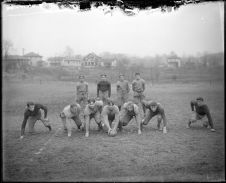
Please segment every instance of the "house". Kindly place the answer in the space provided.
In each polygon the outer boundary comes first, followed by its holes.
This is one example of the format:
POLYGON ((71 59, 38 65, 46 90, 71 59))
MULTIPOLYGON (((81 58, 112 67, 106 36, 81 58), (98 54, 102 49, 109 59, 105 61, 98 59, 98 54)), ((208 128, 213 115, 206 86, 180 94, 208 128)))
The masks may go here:
POLYGON ((171 68, 177 68, 181 67, 181 61, 179 57, 175 56, 170 56, 169 58, 168 56, 167 63, 168 67, 171 68))
POLYGON ((79 55, 72 57, 67 57, 63 59, 62 66, 69 67, 74 67, 80 69, 80 68, 82 64, 82 57, 79 55))
POLYGON ((42 59, 42 55, 41 57, 40 55, 33 52, 31 52, 26 54, 23 56, 29 59, 30 59, 29 64, 32 66, 37 66, 39 61, 43 60, 42 59))
POLYGON ((61 66, 63 62, 64 58, 65 57, 50 57, 48 58, 49 66, 57 67, 55 66, 61 66))
POLYGON ((117 65, 117 60, 115 59, 105 59, 101 61, 100 66, 103 67, 110 67, 108 68, 112 67, 116 67, 117 65))
POLYGON ((23 56, 17 55, 9 55, 5 58, 3 58, 3 65, 4 69, 9 70, 13 70, 20 69, 24 68, 25 69, 28 67, 30 60, 29 58, 23 56))
POLYGON ((86 68, 92 68, 96 67, 101 66, 101 64, 102 58, 98 56, 94 53, 91 53, 87 55, 83 58, 82 62, 82 66, 86 68))

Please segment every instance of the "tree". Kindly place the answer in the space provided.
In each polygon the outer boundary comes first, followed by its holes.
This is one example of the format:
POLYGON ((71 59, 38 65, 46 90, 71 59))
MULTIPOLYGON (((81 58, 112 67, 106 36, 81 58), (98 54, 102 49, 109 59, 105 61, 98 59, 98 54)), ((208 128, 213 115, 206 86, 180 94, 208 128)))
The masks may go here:
POLYGON ((72 57, 74 55, 74 51, 73 50, 70 46, 66 46, 65 53, 64 51, 64 56, 68 57, 72 57))
POLYGON ((13 44, 12 41, 8 40, 3 40, 3 48, 2 46, 3 50, 3 56, 6 58, 10 53, 13 48, 13 44))

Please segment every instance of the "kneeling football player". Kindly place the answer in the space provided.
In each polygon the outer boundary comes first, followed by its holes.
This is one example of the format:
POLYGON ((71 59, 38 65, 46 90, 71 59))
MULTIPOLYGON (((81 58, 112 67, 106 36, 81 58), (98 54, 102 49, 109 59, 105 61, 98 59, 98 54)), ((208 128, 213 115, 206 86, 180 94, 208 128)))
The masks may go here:
POLYGON ((106 105, 103 107, 102 116, 103 121, 104 125, 104 129, 107 130, 108 134, 110 135, 112 134, 116 135, 117 132, 117 128, 119 123, 119 109, 117 105, 115 105, 112 99, 108 98, 106 101, 106 105), (113 125, 114 123, 114 127, 113 125))
POLYGON ((143 127, 143 125, 147 125, 151 119, 155 116, 157 116, 157 127, 160 131, 161 130, 160 126, 162 121, 163 121, 163 133, 167 133, 166 126, 167 123, 164 110, 160 103, 158 103, 154 101, 143 101, 143 105, 144 105, 146 109, 145 118, 143 119, 141 123, 141 127, 143 127))
POLYGON ((72 129, 74 123, 76 124, 78 129, 81 129, 82 125, 81 115, 80 114, 81 108, 79 104, 78 103, 74 103, 74 104, 67 105, 60 114, 60 117, 64 128, 65 129, 63 130, 68 132, 68 137, 71 137, 72 129))
POLYGON ((51 126, 48 119, 47 118, 47 107, 41 104, 36 104, 32 102, 27 102, 27 105, 24 113, 24 117, 21 128, 21 134, 20 138, 23 139, 26 125, 27 121, 28 121, 29 128, 29 132, 34 132, 34 126, 37 121, 40 120, 44 125, 46 127, 51 131, 51 126))
POLYGON ((202 97, 198 97, 195 102, 193 99, 190 104, 192 112, 191 117, 189 120, 188 125, 187 127, 190 128, 191 123, 194 123, 198 121, 199 120, 203 122, 203 126, 206 127, 210 127, 211 131, 214 132, 215 132, 212 119, 208 106, 204 103, 204 99, 202 97))
POLYGON ((138 126, 138 134, 141 134, 141 128, 140 130, 141 124, 141 119, 140 115, 139 108, 136 104, 130 101, 125 103, 124 104, 120 112, 120 118, 118 127, 120 131, 121 129, 122 131, 122 126, 124 126, 128 125, 129 122, 134 118, 138 126))
POLYGON ((85 124, 86 134, 85 132, 85 137, 89 137, 90 122, 92 118, 94 119, 98 126, 98 130, 101 130, 102 128, 101 118, 101 114, 103 106, 103 102, 101 100, 92 98, 88 100, 88 104, 86 106, 84 112, 85 124))

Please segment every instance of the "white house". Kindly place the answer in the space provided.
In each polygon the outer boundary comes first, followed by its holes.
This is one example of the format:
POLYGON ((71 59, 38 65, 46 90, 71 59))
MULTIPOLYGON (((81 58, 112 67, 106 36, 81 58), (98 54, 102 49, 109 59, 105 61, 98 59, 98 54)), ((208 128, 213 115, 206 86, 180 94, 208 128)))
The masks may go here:
POLYGON ((169 68, 177 68, 181 67, 181 61, 179 57, 175 56, 172 56, 167 59, 167 63, 169 68))
POLYGON ((31 52, 24 55, 24 57, 28 58, 30 60, 29 63, 31 66, 38 66, 39 61, 42 61, 42 56, 40 56, 40 55, 33 52, 31 52))
POLYGON ((72 57, 68 57, 64 58, 62 62, 62 66, 69 67, 75 67, 79 69, 81 67, 82 63, 82 57, 78 55, 79 56, 72 57))
POLYGON ((82 62, 82 66, 88 68, 93 68, 101 65, 101 62, 102 58, 98 56, 94 53, 91 53, 89 54, 83 58, 82 62))
POLYGON ((48 57, 49 66, 54 66, 52 67, 61 66, 64 59, 64 57, 50 57, 49 59, 48 57))

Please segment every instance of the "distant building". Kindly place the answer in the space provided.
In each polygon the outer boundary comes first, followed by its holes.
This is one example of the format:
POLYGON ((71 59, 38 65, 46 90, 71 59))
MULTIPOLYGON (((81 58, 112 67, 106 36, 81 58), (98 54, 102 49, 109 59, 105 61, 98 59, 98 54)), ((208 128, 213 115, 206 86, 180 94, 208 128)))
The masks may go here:
POLYGON ((80 68, 82 65, 82 58, 79 54, 78 56, 72 57, 67 57, 63 59, 62 66, 69 67, 74 67, 80 69, 80 68))
POLYGON ((89 54, 83 58, 82 63, 81 65, 86 68, 92 68, 96 67, 101 66, 102 58, 98 56, 94 53, 91 53, 89 54))
POLYGON ((3 67, 7 70, 14 70, 24 68, 26 67, 27 68, 30 61, 30 59, 26 57, 18 55, 9 55, 5 58, 3 58, 3 67))
POLYGON ((64 58, 65 57, 50 57, 49 59, 48 57, 49 66, 54 66, 52 67, 61 66, 62 65, 64 58))
POLYGON ((117 65, 117 60, 115 59, 104 59, 106 60, 102 60, 100 66, 103 67, 116 67, 117 65))
POLYGON ((181 67, 181 59, 179 57, 175 56, 170 56, 169 58, 168 56, 167 63, 168 67, 171 68, 177 68, 181 67))
POLYGON ((26 54, 23 56, 29 59, 30 59, 29 64, 32 66, 38 66, 38 62, 42 60, 42 56, 40 56, 40 55, 33 52, 31 52, 26 54))

